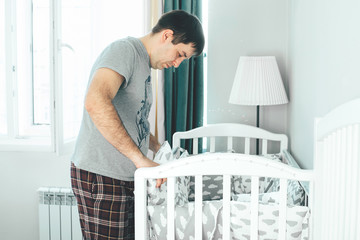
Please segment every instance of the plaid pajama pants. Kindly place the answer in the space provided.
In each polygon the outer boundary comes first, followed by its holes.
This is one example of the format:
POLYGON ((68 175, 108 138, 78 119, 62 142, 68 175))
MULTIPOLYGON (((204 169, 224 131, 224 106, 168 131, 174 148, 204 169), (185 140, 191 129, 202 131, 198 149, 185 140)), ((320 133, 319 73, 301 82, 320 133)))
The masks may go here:
POLYGON ((71 178, 72 188, 77 201, 83 238, 86 240, 107 240, 134 239, 134 182, 123 181, 89 172, 75 167, 74 164, 71 164, 71 178))

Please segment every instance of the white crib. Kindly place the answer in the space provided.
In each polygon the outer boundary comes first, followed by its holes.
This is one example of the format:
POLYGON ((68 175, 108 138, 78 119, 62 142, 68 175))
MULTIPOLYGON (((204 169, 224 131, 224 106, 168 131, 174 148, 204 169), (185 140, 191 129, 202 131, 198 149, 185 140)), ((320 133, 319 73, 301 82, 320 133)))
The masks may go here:
MULTIPOLYGON (((202 234, 202 205, 203 201, 202 197, 203 175, 223 175, 223 205, 222 218, 223 222, 222 233, 222 239, 230 239, 230 208, 231 176, 236 175, 244 175, 251 176, 251 240, 258 239, 259 230, 258 225, 259 216, 258 212, 259 208, 259 177, 280 178, 279 225, 278 239, 286 239, 287 184, 287 180, 294 180, 310 182, 310 194, 312 190, 313 171, 308 170, 303 170, 291 167, 285 164, 273 161, 261 156, 250 155, 250 147, 251 139, 260 139, 262 147, 262 154, 268 153, 268 141, 280 142, 280 146, 279 153, 287 149, 287 136, 280 134, 276 134, 251 126, 239 124, 215 124, 199 128, 186 132, 179 132, 174 134, 173 141, 174 147, 180 146, 180 139, 193 139, 193 156, 167 163, 155 168, 146 168, 138 169, 135 174, 135 237, 137 240, 144 239, 148 239, 147 218, 147 200, 146 183, 147 179, 162 178, 167 178, 167 235, 166 239, 175 239, 175 226, 174 222, 175 211, 174 192, 175 178, 181 176, 195 176, 195 240, 206 238, 202 234), (236 137, 241 137, 245 139, 243 153, 215 153, 216 145, 216 137, 227 137, 227 150, 233 150, 233 139, 236 137), (210 154, 198 154, 198 139, 206 137, 210 139, 210 154)), ((312 196, 310 195, 309 208, 312 209, 312 196)))
POLYGON ((188 132, 174 134, 173 141, 175 146, 180 146, 180 139, 193 138, 193 150, 194 154, 198 153, 198 139, 205 136, 210 138, 210 152, 215 152, 215 136, 227 136, 227 150, 233 149, 233 137, 245 137, 245 143, 244 154, 232 153, 216 153, 204 155, 200 154, 162 165, 156 168, 142 169, 137 170, 135 174, 135 186, 136 194, 135 203, 136 239, 147 239, 146 210, 146 179, 155 178, 168 178, 167 230, 168 234, 166 239, 174 239, 174 185, 176 176, 195 175, 195 239, 203 239, 201 230, 202 226, 202 175, 223 175, 224 188, 223 195, 223 239, 230 239, 229 215, 230 175, 252 175, 251 204, 251 240, 258 239, 258 193, 259 176, 271 176, 280 178, 281 185, 280 189, 281 195, 279 221, 279 239, 285 239, 286 196, 286 179, 293 179, 309 182, 309 207, 312 213, 309 239, 340 239, 353 240, 360 239, 360 149, 360 99, 356 99, 336 108, 322 118, 316 120, 314 142, 315 146, 314 171, 297 169, 281 163, 270 161, 260 156, 249 155, 250 151, 250 138, 257 138, 262 139, 262 154, 267 153, 267 143, 272 140, 280 141, 280 151, 285 151, 286 156, 287 138, 283 135, 273 134, 263 130, 237 124, 218 124, 193 130, 188 132))
POLYGON ((355 99, 336 108, 322 118, 316 120, 315 137, 315 161, 314 159, 315 183, 314 239, 339 240, 337 239, 355 240, 360 239, 360 154, 360 99, 355 99))

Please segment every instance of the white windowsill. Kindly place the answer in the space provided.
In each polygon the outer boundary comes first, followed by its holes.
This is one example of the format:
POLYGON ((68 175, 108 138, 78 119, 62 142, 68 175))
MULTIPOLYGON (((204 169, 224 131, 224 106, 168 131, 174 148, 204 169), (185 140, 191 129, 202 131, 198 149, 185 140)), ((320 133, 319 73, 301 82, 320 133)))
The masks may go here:
POLYGON ((26 138, 22 139, 0 139, 0 151, 12 151, 23 152, 27 151, 32 152, 54 152, 53 145, 52 147, 51 140, 48 138, 26 138))
MULTIPOLYGON (((12 139, 0 138, 0 152, 43 152, 54 153, 56 152, 54 148, 51 144, 50 138, 30 138, 16 139, 12 139)), ((55 154, 59 155, 57 156, 70 154, 73 152, 75 145, 75 138, 66 140, 62 146, 61 150, 55 154)))

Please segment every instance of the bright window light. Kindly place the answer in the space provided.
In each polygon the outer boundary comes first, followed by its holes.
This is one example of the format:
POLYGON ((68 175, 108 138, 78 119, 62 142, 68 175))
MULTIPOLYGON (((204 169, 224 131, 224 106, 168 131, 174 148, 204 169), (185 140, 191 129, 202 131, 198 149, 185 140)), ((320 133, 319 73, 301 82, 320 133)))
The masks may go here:
POLYGON ((33 90, 32 94, 33 104, 33 125, 49 125, 51 121, 50 110, 50 38, 50 23, 49 25, 50 15, 49 0, 32 0, 33 4, 32 9, 32 59, 33 73, 32 80, 33 84, 32 88, 33 90))
POLYGON ((89 75, 92 65, 100 53, 107 45, 116 40, 128 36, 139 37, 143 35, 144 23, 142 14, 143 0, 131 0, 121 1, 115 0, 97 1, 79 0, 75 1, 71 0, 62 0, 61 44, 62 64, 62 71, 63 105, 64 139, 68 140, 77 136, 81 121, 86 88, 89 80, 89 75))
POLYGON ((32 1, 17 1, 16 4, 16 35, 16 80, 16 84, 14 84, 14 99, 15 103, 14 107, 17 108, 16 115, 14 120, 16 129, 15 134, 16 138, 43 137, 50 137, 50 80, 51 82, 49 70, 50 62, 49 51, 49 14, 50 10, 48 1, 44 0, 34 0, 32 1))

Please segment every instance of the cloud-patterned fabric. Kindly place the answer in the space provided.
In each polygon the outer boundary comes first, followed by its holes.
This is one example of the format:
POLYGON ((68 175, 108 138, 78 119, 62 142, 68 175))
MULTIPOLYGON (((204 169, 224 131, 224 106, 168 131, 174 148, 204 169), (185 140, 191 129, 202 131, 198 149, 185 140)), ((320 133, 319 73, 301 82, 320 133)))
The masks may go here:
MULTIPOLYGON (((223 176, 219 175, 204 175, 203 178, 203 201, 217 200, 221 200, 223 196, 223 176)), ((288 181, 288 204, 293 205, 303 206, 305 199, 305 192, 298 181, 288 181)), ((239 194, 247 194, 251 193, 251 176, 237 176, 233 175, 231 180, 232 184, 231 188, 232 190, 232 197, 239 194)), ((275 178, 263 177, 259 177, 259 193, 264 193, 275 192, 279 191, 279 179, 275 178)), ((195 180, 193 176, 190 176, 189 186, 188 201, 195 201, 195 180)), ((280 154, 267 154, 262 156, 270 160, 278 162, 282 162, 280 154)), ((204 153, 207 154, 212 154, 210 153, 204 153)))
MULTIPOLYGON (((207 175, 203 176, 203 201, 218 200, 222 199, 223 195, 223 176, 219 175, 207 175)), ((195 179, 192 175, 190 178, 189 195, 189 201, 194 201, 195 199, 195 179)))
MULTIPOLYGON (((268 239, 278 239, 278 225, 279 211, 278 204, 269 202, 264 199, 272 199, 267 194, 263 194, 263 201, 259 203, 259 239, 263 240, 268 239)), ((217 240, 222 239, 222 200, 216 200, 214 201, 203 201, 203 213, 202 217, 203 225, 203 239, 217 240)), ((309 238, 309 221, 310 213, 308 207, 298 206, 288 206, 287 211, 287 223, 286 228, 287 234, 286 239, 293 240, 304 240, 309 238)), ((240 240, 246 240, 250 239, 250 212, 251 208, 249 202, 237 201, 231 201, 231 217, 230 221, 231 231, 231 239, 240 240)), ((194 239, 195 232, 194 227, 195 214, 194 213, 194 202, 189 202, 182 206, 176 206, 175 213, 175 239, 181 240, 184 239, 194 239)), ((148 206, 150 234, 150 239, 155 240, 166 239, 166 221, 167 211, 166 206, 160 205, 148 206)))
MULTIPOLYGON (((203 201, 218 200, 222 199, 223 195, 223 176, 219 175, 204 175, 203 178, 203 201)), ((232 176, 232 194, 251 193, 251 177, 247 176, 232 176)), ((261 177, 259 180, 259 192, 262 193, 276 191, 279 184, 277 179, 261 177)), ((194 201, 195 195, 195 182, 194 177, 191 176, 189 190, 190 188, 189 197, 189 201, 194 201)), ((274 161, 281 162, 281 158, 279 154, 268 154, 263 156, 269 159, 274 161)), ((212 154, 210 153, 204 153, 207 154, 212 154)))
MULTIPOLYGON (((279 203, 279 192, 271 192, 269 193, 263 193, 259 194, 259 202, 262 203, 266 204, 267 203, 279 203)), ((233 195, 232 196, 232 200, 236 201, 245 202, 251 202, 251 194, 235 194, 233 195)))
MULTIPOLYGON (((222 210, 223 176, 203 176, 203 235, 205 239, 210 239, 217 240, 222 239, 222 210)), ((247 176, 232 176, 231 226, 231 235, 234 240, 250 239, 250 216, 251 184, 251 177, 247 176)), ((278 232, 279 202, 279 179, 260 177, 259 182, 259 239, 277 239, 278 232)), ((194 239, 194 223, 195 219, 194 212, 194 183, 193 176, 177 177, 175 191, 175 227, 176 239, 194 239)), ((308 208, 303 206, 305 197, 305 193, 298 181, 288 181, 287 235, 286 239, 295 240, 306 240, 309 236, 309 230, 308 226, 309 222, 310 212, 308 208)), ((166 183, 160 189, 155 188, 156 182, 155 178, 148 180, 148 217, 147 221, 150 239, 166 239, 166 215, 167 211, 166 206, 166 183)), ((188 156, 188 152, 180 148, 172 150, 166 141, 156 155, 154 161, 160 164, 180 158, 188 156)), ((280 156, 275 154, 263 156, 271 160, 281 162, 280 156)))
MULTIPOLYGON (((233 190, 233 194, 246 194, 251 193, 251 176, 232 176, 233 190)), ((275 190, 276 186, 280 184, 276 183, 277 179, 270 178, 266 177, 260 177, 259 180, 259 193, 271 192, 275 190)), ((280 155, 276 154, 268 154, 262 156, 265 157, 273 161, 280 162, 281 162, 281 160, 280 155)))
MULTIPOLYGON (((295 205, 302 206, 304 205, 305 197, 305 192, 298 181, 288 181, 288 188, 287 190, 288 194, 288 198, 287 203, 291 205, 295 205)), ((232 182, 233 186, 232 197, 239 194, 247 194, 251 193, 251 176, 232 176, 232 182)), ((263 193, 278 192, 280 188, 280 182, 278 178, 259 177, 259 194, 263 193)), ((268 154, 263 156, 273 161, 282 162, 280 154, 268 154)))
MULTIPOLYGON (((181 148, 177 148, 172 150, 168 142, 167 141, 162 144, 159 150, 156 154, 154 158, 154 162, 161 164, 188 156, 189 155, 187 151, 181 148)), ((149 179, 147 182, 148 205, 161 205, 166 204, 167 192, 167 183, 162 184, 160 188, 156 188, 156 179, 149 179)), ((190 179, 189 177, 177 177, 175 187, 175 203, 180 206, 181 206, 188 202, 189 185, 190 179)))

